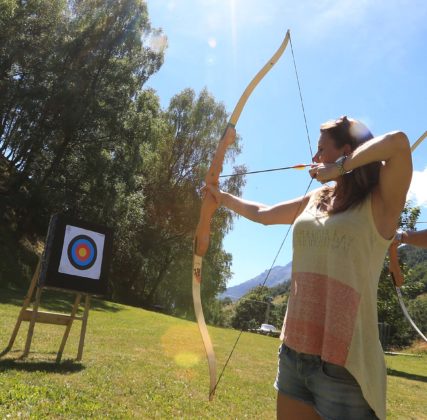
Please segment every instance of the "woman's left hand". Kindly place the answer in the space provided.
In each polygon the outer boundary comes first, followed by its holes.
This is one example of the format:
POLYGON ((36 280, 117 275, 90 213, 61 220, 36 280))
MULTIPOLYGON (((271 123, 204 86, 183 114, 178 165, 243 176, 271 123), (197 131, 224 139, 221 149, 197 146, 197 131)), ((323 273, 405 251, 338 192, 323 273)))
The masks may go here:
POLYGON ((203 196, 210 195, 213 197, 218 207, 223 204, 222 203, 222 194, 223 192, 219 189, 217 185, 211 184, 205 184, 201 189, 203 196))

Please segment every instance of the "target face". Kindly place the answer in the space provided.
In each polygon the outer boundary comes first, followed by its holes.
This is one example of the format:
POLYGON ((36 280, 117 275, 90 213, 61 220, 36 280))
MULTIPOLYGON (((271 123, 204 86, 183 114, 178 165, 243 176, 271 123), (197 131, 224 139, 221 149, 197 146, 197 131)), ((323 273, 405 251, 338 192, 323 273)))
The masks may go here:
POLYGON ((96 244, 93 239, 86 235, 78 235, 69 242, 68 249, 68 256, 69 260, 73 267, 77 269, 86 270, 93 266, 96 260, 97 256, 97 248, 96 244))
POLYGON ((72 225, 66 225, 65 233, 61 258, 58 271, 61 273, 98 280, 100 277, 104 244, 105 239, 105 235, 101 233, 80 228, 72 225))
POLYGON ((112 257, 113 232, 109 227, 74 218, 64 214, 56 214, 51 217, 43 254, 39 280, 39 285, 43 287, 49 287, 82 292, 100 296, 105 295, 108 289, 108 275, 112 257))

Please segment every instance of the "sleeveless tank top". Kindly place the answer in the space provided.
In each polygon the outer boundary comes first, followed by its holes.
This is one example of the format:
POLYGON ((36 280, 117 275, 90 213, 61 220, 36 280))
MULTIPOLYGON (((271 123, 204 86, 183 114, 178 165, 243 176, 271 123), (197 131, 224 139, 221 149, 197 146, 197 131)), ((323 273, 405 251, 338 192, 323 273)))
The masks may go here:
POLYGON ((379 279, 385 256, 391 240, 385 240, 377 231, 372 214, 371 195, 360 204, 341 213, 329 215, 316 209, 316 194, 313 194, 306 208, 294 222, 291 290, 282 330, 281 339, 291 348, 299 352, 318 355, 325 361, 345 367, 356 379, 366 400, 381 420, 386 417, 386 370, 383 352, 379 339, 377 309, 377 291, 379 279))

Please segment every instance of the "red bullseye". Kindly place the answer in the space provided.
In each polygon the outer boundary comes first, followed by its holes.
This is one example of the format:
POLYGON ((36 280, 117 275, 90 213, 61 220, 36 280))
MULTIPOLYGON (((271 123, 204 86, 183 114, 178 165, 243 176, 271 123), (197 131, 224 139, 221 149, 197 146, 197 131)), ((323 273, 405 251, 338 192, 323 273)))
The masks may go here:
POLYGON ((80 260, 80 261, 84 261, 88 259, 89 257, 89 249, 86 245, 82 244, 76 248, 76 258, 80 260))

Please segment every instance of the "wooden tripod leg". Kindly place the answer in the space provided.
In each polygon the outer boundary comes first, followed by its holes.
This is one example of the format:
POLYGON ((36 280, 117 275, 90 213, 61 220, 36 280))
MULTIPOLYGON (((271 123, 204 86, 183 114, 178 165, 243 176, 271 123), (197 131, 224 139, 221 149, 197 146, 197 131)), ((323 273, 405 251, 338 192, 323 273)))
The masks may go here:
POLYGON ((85 301, 85 305, 83 317, 79 344, 78 352, 76 361, 81 361, 83 352, 84 342, 87 324, 89 312, 90 304, 90 295, 86 293, 85 301))
POLYGON ((78 293, 75 300, 70 317, 70 319, 66 327, 66 329, 64 333, 60 347, 57 354, 56 363, 60 363, 64 349, 74 320, 81 301, 81 295, 82 294, 78 293))
POLYGON ((33 307, 32 314, 28 331, 27 336, 24 352, 21 357, 24 358, 29 354, 31 344, 35 326, 37 315, 39 305, 42 291, 42 287, 37 287, 35 301, 33 307))
POLYGON ((35 288, 40 274, 41 266, 41 258, 40 258, 37 265, 36 269, 31 281, 27 294, 24 299, 23 305, 21 309, 16 323, 7 347, 0 353, 0 357, 6 354, 12 349, 13 345, 18 333, 23 319, 24 313, 28 306, 30 305, 35 288))

